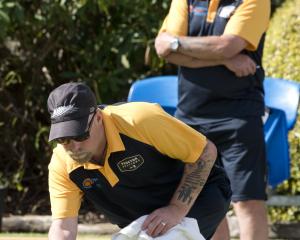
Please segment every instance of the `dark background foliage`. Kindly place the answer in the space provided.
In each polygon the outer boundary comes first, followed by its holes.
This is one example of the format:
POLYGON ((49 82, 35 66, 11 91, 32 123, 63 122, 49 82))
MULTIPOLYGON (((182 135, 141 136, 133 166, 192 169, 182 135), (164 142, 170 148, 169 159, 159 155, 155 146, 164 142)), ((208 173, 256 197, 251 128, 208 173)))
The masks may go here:
POLYGON ((2 0, 0 4, 0 137, 0 184, 8 185, 9 189, 6 201, 8 211, 15 214, 34 213, 42 212, 49 213, 49 201, 47 187, 47 167, 51 154, 51 147, 47 142, 49 119, 46 107, 47 96, 53 88, 63 83, 71 81, 84 81, 96 92, 99 103, 109 103, 126 100, 131 81, 154 74, 162 74, 169 71, 155 55, 153 51, 153 40, 155 36, 168 7, 168 1, 160 0, 154 1, 124 0, 120 1, 114 0, 61 1, 55 0, 16 1, 2 0))
MULTIPOLYGON (((47 166, 50 159, 52 146, 48 144, 47 140, 49 129, 49 118, 46 107, 47 96, 53 88, 63 83, 71 81, 84 81, 96 92, 99 103, 109 103, 126 100, 130 84, 135 80, 148 76, 166 74, 176 74, 176 68, 166 64, 155 56, 153 45, 154 39, 170 4, 170 0, 0 0, 0 144, 0 185, 9 187, 6 200, 6 213, 19 214, 31 213, 50 214, 47 180, 47 166)), ((273 9, 279 7, 284 0, 273 0, 272 5, 273 9)))

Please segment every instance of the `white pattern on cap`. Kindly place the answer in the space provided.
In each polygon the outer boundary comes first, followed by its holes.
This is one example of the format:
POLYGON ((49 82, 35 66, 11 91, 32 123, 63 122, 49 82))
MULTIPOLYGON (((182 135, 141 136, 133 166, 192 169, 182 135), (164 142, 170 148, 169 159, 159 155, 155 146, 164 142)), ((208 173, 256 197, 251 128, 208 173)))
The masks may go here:
POLYGON ((69 105, 67 106, 61 106, 57 108, 54 109, 52 114, 51 117, 53 119, 54 119, 65 114, 74 108, 74 105, 69 105))

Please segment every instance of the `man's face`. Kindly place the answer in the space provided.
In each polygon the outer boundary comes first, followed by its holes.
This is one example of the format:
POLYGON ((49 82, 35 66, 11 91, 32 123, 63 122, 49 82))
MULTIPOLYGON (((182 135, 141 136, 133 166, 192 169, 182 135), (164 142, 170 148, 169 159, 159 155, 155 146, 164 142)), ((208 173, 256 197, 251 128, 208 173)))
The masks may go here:
POLYGON ((83 164, 91 161, 92 159, 97 153, 98 148, 101 137, 101 134, 104 132, 99 131, 99 126, 103 126, 101 121, 101 125, 98 121, 102 120, 100 116, 100 120, 99 119, 99 113, 96 112, 96 113, 91 116, 89 121, 88 128, 88 133, 86 136, 82 136, 78 138, 70 138, 60 142, 58 143, 62 144, 66 151, 74 161, 78 162, 79 164, 83 164))
POLYGON ((89 162, 92 158, 93 154, 92 152, 83 150, 83 148, 78 148, 78 150, 76 151, 71 150, 67 150, 67 152, 73 160, 74 160, 80 164, 83 164, 89 162))

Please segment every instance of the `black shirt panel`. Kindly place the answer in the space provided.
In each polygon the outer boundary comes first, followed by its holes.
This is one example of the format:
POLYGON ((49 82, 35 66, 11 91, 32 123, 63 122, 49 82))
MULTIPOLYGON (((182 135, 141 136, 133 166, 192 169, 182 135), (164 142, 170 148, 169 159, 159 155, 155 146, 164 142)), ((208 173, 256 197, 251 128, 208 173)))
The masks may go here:
MULTIPOLYGON (((110 166, 119 179, 119 183, 112 187, 99 170, 91 170, 81 167, 74 170, 69 174, 71 179, 84 193, 85 197, 91 201, 98 209, 106 215, 111 222, 122 227, 126 226, 134 220, 143 215, 148 214, 160 207, 167 205, 171 199, 182 177, 184 167, 184 163, 178 160, 169 157, 160 153, 153 147, 147 144, 140 142, 125 135, 120 134, 126 150, 118 152, 112 153, 108 159, 110 166), (92 184, 84 184, 87 180, 92 184)), ((226 178, 223 168, 215 166, 212 171, 206 186, 220 180, 220 185, 226 178)))
POLYGON ((143 215, 148 214, 152 211, 160 207, 167 205, 174 193, 182 176, 184 167, 184 163, 178 160, 170 158, 160 153, 151 146, 121 134, 121 137, 126 149, 125 151, 112 153, 108 160, 111 168, 120 180, 113 188, 99 170, 89 170, 82 167, 77 169, 70 173, 71 180, 84 192, 85 197, 91 201, 114 223, 122 227, 128 224, 137 218, 143 215), (95 182, 92 186, 87 188, 83 186, 83 182, 88 178, 95 182))
MULTIPOLYGON (((237 117, 250 116, 260 116, 264 114, 264 94, 263 87, 264 71, 261 64, 264 36, 263 36, 256 51, 251 51, 245 50, 241 53, 248 55, 258 66, 255 74, 244 77, 238 77, 223 65, 211 67, 194 68, 180 67, 179 72, 179 94, 178 108, 176 115, 178 118, 190 124, 196 123, 198 117, 222 117, 233 116, 237 117)), ((189 0, 189 28, 188 30, 189 36, 218 36, 222 35, 230 17, 226 18, 219 15, 224 7, 237 7, 243 2, 240 0, 228 0, 220 1, 216 16, 213 22, 207 22, 208 1, 189 0)))

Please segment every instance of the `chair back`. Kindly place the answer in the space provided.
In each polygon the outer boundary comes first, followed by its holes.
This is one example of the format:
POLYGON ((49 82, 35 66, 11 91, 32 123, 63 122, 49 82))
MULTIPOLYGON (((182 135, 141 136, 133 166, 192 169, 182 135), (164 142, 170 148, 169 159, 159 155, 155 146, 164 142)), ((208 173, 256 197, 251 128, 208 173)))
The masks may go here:
POLYGON ((267 107, 273 108, 281 110, 285 112, 287 125, 287 129, 290 130, 294 127, 297 117, 298 108, 299 102, 299 83, 283 79, 276 78, 266 77, 264 81, 265 98, 265 102, 267 107))
POLYGON ((128 102, 136 102, 140 101, 151 102, 160 104, 165 111, 173 116, 176 109, 178 98, 178 83, 177 76, 172 75, 170 76, 163 76, 153 77, 147 78, 143 80, 137 81, 131 86, 128 97, 128 102))
MULTIPOLYGON (((268 164, 268 173, 269 177, 268 182, 270 186, 274 187, 283 181, 289 178, 290 174, 290 164, 288 138, 287 137, 288 131, 294 127, 296 120, 299 101, 299 83, 282 79, 267 77, 264 82, 265 100, 266 106, 270 108, 270 115, 265 123, 264 128, 266 147, 266 152, 268 164)), ((178 100, 178 77, 173 75, 171 76, 162 76, 147 78, 143 80, 137 81, 131 86, 128 98, 128 102, 140 101, 151 102, 160 104, 165 111, 174 116, 178 100)))

